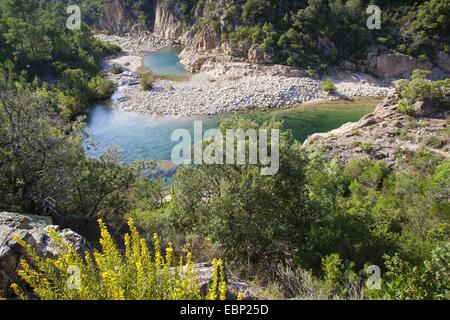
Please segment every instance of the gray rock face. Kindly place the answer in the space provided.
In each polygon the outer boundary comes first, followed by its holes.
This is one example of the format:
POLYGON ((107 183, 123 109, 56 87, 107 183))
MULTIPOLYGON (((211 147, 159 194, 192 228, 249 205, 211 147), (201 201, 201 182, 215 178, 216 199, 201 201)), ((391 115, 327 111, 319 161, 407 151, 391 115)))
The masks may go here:
POLYGON ((156 6, 154 31, 156 35, 164 39, 176 39, 180 38, 183 32, 183 28, 182 24, 179 19, 179 9, 177 4, 172 7, 168 7, 163 1, 158 1, 156 6))
POLYGON ((432 66, 427 66, 419 64, 417 60, 410 56, 402 54, 385 54, 377 57, 377 65, 376 69, 377 75, 381 78, 392 78, 401 77, 406 78, 410 77, 413 71, 418 68, 426 69, 430 70, 432 66))
POLYGON ((11 213, 3 212, 0 215, 0 296, 8 296, 11 283, 18 281, 16 273, 19 267, 20 260, 26 257, 26 253, 23 248, 19 245, 15 239, 16 235, 34 248, 38 255, 47 258, 55 257, 57 254, 57 249, 48 232, 49 227, 55 229, 61 238, 72 245, 78 251, 83 251, 85 242, 83 237, 68 229, 60 230, 59 226, 52 225, 52 221, 50 217, 44 217, 26 214, 11 213))

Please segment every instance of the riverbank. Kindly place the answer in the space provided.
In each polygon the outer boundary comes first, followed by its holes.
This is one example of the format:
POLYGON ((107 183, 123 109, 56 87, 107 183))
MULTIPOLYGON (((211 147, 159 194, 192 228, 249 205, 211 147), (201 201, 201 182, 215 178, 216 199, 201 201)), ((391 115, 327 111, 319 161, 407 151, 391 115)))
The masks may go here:
MULTIPOLYGON (((129 74, 115 75, 111 73, 112 66, 115 65, 120 66, 122 70, 129 72, 134 73, 143 65, 143 57, 146 55, 156 51, 172 47, 178 43, 171 40, 162 39, 150 33, 142 33, 134 35, 128 34, 119 36, 119 35, 96 34, 95 37, 99 40, 117 45, 122 49, 122 52, 114 56, 106 58, 104 62, 104 69, 112 81, 113 80, 118 86, 122 76, 129 76, 129 74)), ((133 78, 137 78, 136 74, 133 78)))
MULTIPOLYGON (((162 80, 156 81, 153 90, 145 91, 138 86, 139 80, 135 72, 139 65, 133 54, 142 53, 146 54, 175 45, 169 41, 159 39, 152 34, 135 38, 128 36, 122 37, 101 35, 100 39, 114 43, 122 47, 127 55, 123 56, 119 60, 109 59, 107 65, 110 67, 114 61, 129 71, 119 75, 109 75, 118 87, 115 97, 121 109, 142 114, 175 115, 183 116, 204 115, 214 115, 246 110, 283 108, 307 102, 326 100, 349 99, 359 96, 368 97, 382 97, 388 93, 389 87, 384 86, 369 76, 362 74, 336 73, 328 77, 336 84, 337 90, 333 95, 323 91, 321 87, 323 79, 316 77, 306 77, 304 71, 279 65, 265 66, 222 59, 216 62, 210 61, 204 64, 200 72, 193 75, 189 81, 174 81, 162 80)), ((184 56, 182 62, 188 60, 184 56)))
POLYGON ((119 105, 123 110, 146 114, 179 115, 185 116, 200 115, 214 115, 246 110, 282 108, 304 103, 325 100, 350 99, 356 96, 377 97, 386 96, 388 88, 379 87, 366 83, 358 83, 336 82, 337 92, 331 95, 320 88, 323 81, 309 78, 290 78, 274 76, 258 77, 243 77, 238 79, 216 78, 201 74, 197 74, 192 77, 190 81, 177 82, 164 80, 156 82, 152 91, 143 91, 140 87, 127 85, 118 88, 118 97, 119 105))

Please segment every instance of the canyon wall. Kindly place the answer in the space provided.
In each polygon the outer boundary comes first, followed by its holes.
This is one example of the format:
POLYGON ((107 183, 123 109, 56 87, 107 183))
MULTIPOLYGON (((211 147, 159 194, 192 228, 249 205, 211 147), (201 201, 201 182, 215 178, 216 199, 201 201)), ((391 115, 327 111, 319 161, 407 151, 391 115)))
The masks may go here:
POLYGON ((161 38, 168 39, 179 39, 183 33, 183 25, 179 18, 179 9, 177 4, 170 6, 163 0, 145 0, 144 7, 139 10, 133 7, 127 7, 126 3, 122 0, 108 0, 104 3, 103 14, 99 22, 99 27, 104 30, 117 34, 131 33, 147 31, 152 31, 161 38), (142 20, 144 15, 145 21, 142 20))
POLYGON ((178 39, 183 33, 183 26, 179 18, 179 9, 177 4, 171 8, 166 5, 164 1, 158 0, 155 7, 155 19, 153 29, 156 35, 165 39, 178 39))

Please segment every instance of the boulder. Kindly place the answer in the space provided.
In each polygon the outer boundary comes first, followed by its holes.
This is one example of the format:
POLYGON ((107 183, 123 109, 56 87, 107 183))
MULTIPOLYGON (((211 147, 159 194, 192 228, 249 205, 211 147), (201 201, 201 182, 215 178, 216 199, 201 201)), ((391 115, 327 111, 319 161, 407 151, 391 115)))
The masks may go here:
POLYGON ((403 54, 396 53, 394 54, 385 54, 381 55, 376 58, 376 73, 378 77, 383 78, 406 78, 410 77, 413 71, 418 68, 430 70, 432 65, 428 64, 421 64, 414 58, 410 56, 403 54))
POLYGON ((49 258, 55 257, 58 253, 56 245, 52 240, 48 232, 49 227, 55 229, 63 240, 70 244, 78 251, 84 251, 85 241, 83 237, 69 229, 60 230, 58 226, 53 225, 52 218, 33 215, 2 212, 0 215, 0 296, 8 296, 10 293, 10 285, 18 280, 16 273, 19 267, 20 260, 26 257, 26 252, 15 240, 16 235, 31 246, 40 257, 49 258))
POLYGON ((344 61, 342 64, 342 68, 345 70, 354 72, 355 70, 356 72, 356 65, 353 63, 349 61, 344 61))
MULTIPOLYGON (((236 299, 240 292, 246 299, 254 299, 257 295, 258 289, 252 287, 248 284, 239 280, 235 277, 231 275, 227 272, 225 272, 226 282, 227 282, 228 294, 228 299, 236 299)), ((207 295, 208 287, 212 281, 212 273, 213 269, 211 263, 202 263, 200 264, 196 264, 195 267, 198 277, 198 281, 200 288, 201 293, 204 295, 207 295)))
POLYGON ((423 99, 418 101, 414 104, 415 110, 415 114, 421 116, 428 116, 434 114, 439 108, 438 104, 436 101, 429 99, 423 99))

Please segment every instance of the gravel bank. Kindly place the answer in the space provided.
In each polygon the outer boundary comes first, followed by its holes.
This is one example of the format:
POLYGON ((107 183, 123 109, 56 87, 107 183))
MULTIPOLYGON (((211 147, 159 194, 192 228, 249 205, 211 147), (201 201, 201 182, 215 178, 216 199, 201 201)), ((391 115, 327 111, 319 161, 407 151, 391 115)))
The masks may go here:
POLYGON ((118 45, 126 54, 130 55, 143 56, 149 53, 159 50, 171 47, 176 45, 177 43, 171 40, 162 39, 150 33, 144 33, 140 34, 135 34, 118 35, 96 34, 95 37, 100 40, 118 45))
MULTIPOLYGON (((191 80, 182 82, 162 81, 157 81, 153 90, 144 92, 138 85, 124 85, 119 87, 115 97, 118 101, 120 107, 125 110, 146 114, 181 115, 185 116, 196 115, 212 115, 250 109, 263 109, 287 107, 309 101, 328 99, 349 99, 355 96, 386 96, 388 88, 366 83, 335 82, 338 89, 336 93, 331 95, 321 90, 322 81, 309 78, 293 78, 266 76, 262 77, 244 77, 232 80, 211 78, 201 74, 193 75, 191 80)), ((122 79, 122 83, 128 82, 122 79)), ((130 77, 130 82, 134 78, 130 77)))

